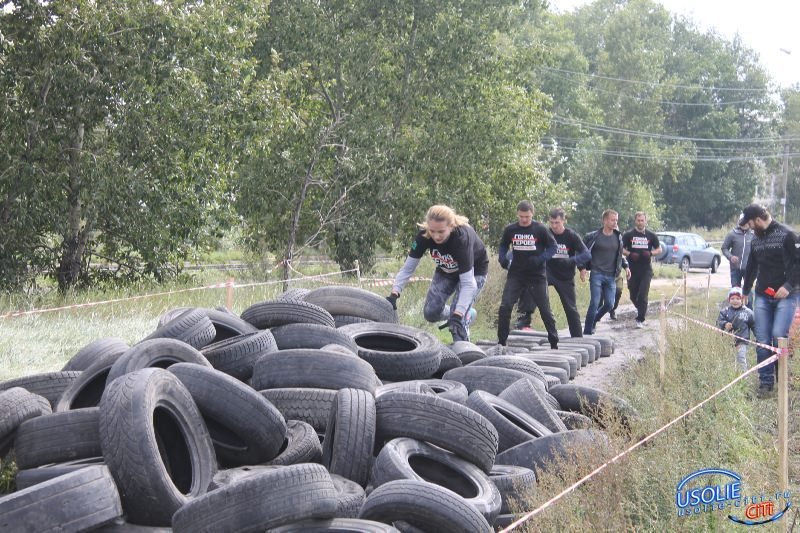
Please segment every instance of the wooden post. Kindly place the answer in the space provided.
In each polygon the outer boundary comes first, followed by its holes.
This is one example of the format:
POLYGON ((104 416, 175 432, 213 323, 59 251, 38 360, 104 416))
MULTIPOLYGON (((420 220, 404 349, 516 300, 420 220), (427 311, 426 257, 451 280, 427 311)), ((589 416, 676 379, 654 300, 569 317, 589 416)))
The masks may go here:
POLYGON ((789 479, 788 470, 789 466, 788 457, 788 440, 789 436, 788 425, 789 410, 788 397, 789 372, 788 349, 789 344, 788 339, 789 338, 778 338, 778 346, 781 350, 777 361, 778 411, 777 415, 778 419, 778 444, 779 466, 779 490, 788 490, 789 484, 789 479))
POLYGON ((230 277, 232 278, 228 278, 226 285, 226 308, 232 312, 233 300, 234 278, 230 277))
POLYGON ((363 288, 362 278, 361 277, 360 264, 358 259, 354 260, 354 265, 356 270, 356 274, 358 282, 358 287, 363 288))
POLYGON ((660 381, 663 385, 665 373, 665 355, 667 343, 666 336, 666 329, 667 331, 666 322, 667 319, 666 314, 666 301, 664 296, 662 296, 660 311, 660 324, 659 347, 659 363, 660 381))
POLYGON ((709 314, 710 300, 710 292, 711 278, 711 274, 709 271, 707 279, 707 297, 705 314, 706 318, 707 318, 709 314))

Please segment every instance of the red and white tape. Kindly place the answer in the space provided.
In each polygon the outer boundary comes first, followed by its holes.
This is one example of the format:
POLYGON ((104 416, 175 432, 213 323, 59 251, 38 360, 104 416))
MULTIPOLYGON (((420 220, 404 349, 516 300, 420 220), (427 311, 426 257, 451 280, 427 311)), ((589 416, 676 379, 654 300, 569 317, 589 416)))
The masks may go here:
POLYGON ((771 345, 767 345, 750 339, 742 337, 721 329, 717 327, 679 313, 672 311, 668 311, 669 313, 706 328, 748 343, 758 347, 764 348, 775 353, 780 353, 781 350, 771 345))

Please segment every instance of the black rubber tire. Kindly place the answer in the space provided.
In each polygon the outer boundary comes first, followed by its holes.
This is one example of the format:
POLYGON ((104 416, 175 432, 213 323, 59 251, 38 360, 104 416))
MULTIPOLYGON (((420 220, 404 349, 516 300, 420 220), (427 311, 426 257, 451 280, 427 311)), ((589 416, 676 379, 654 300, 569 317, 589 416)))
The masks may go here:
POLYGON ((122 339, 117 337, 107 337, 93 341, 82 348, 63 366, 62 371, 83 371, 90 367, 97 359, 103 358, 110 354, 114 354, 118 356, 128 350, 130 346, 122 339))
POLYGON ((197 308, 187 306, 183 306, 170 309, 166 311, 160 315, 157 324, 157 328, 161 328, 168 323, 186 312, 197 308))
POLYGON ((555 411, 566 427, 568 429, 591 429, 595 426, 590 418, 577 412, 556 410, 555 411))
POLYGON ((179 363, 169 367, 168 371, 174 374, 188 390, 201 413, 212 439, 218 463, 225 466, 237 466, 263 463, 276 457, 286 437, 286 425, 283 415, 259 393, 231 376, 217 370, 190 363, 179 363))
POLYGON ((407 438, 398 438, 390 441, 382 448, 375 461, 371 483, 375 489, 388 482, 404 479, 429 482, 446 488, 462 497, 483 515, 489 523, 493 522, 495 516, 501 511, 501 494, 491 480, 488 474, 470 462, 460 458, 452 453, 419 440, 407 438))
POLYGON ((171 527, 154 527, 137 525, 127 522, 124 517, 120 517, 97 528, 91 530, 92 533, 172 533, 171 527))
POLYGON ((504 400, 515 406, 547 427, 551 432, 556 433, 567 429, 552 407, 534 385, 531 380, 519 380, 500 393, 499 398, 504 400))
POLYGON ((361 324, 354 324, 340 328, 339 331, 350 335, 358 347, 357 354, 373 366, 378 377, 383 380, 402 381, 427 378, 433 375, 441 363, 441 343, 430 333, 413 327, 389 323, 370 322, 361 324))
POLYGON ((99 357, 87 368, 64 390, 55 406, 55 411, 60 412, 76 409, 95 407, 99 405, 103 393, 108 382, 107 379, 113 364, 123 356, 125 352, 121 353, 115 352, 107 352, 99 357))
POLYGON ((421 383, 425 384, 432 389, 435 394, 444 399, 452 401, 463 405, 466 401, 469 394, 468 390, 464 384, 456 381, 440 379, 429 379, 427 380, 420 380, 421 383))
POLYGON ((591 363, 597 361, 600 357, 602 349, 602 345, 600 340, 594 338, 594 336, 588 337, 569 338, 565 340, 567 344, 575 344, 579 346, 584 346, 593 348, 589 354, 589 362, 591 363))
POLYGON ((496 429, 499 437, 498 448, 498 453, 528 440, 547 435, 552 433, 547 427, 514 405, 491 394, 484 391, 473 391, 469 396, 465 405, 485 417, 496 429))
POLYGON ((340 328, 344 326, 355 324, 368 323, 374 321, 364 318, 355 316, 338 314, 333 316, 334 322, 336 328, 340 328))
POLYGON ((375 443, 376 421, 375 399, 372 394, 364 390, 345 388, 339 390, 334 400, 326 426, 325 438, 322 443, 323 449, 322 464, 327 467, 330 473, 339 475, 365 487, 368 481, 372 460, 372 454, 375 443))
POLYGON ((502 355, 498 356, 494 356, 474 361, 466 366, 486 366, 516 370, 530 375, 541 380, 545 380, 545 374, 541 367, 535 362, 522 356, 514 355, 502 355))
POLYGON ((548 385, 548 389, 553 386, 560 384, 567 384, 569 381, 569 372, 561 368, 551 367, 544 365, 542 367, 547 379, 548 385))
POLYGON ((99 456, 71 461, 45 465, 38 467, 18 470, 15 477, 16 490, 22 490, 57 477, 71 473, 77 470, 91 466, 100 465, 105 465, 103 457, 99 456))
POLYGON ((515 500, 519 504, 523 498, 533 496, 537 480, 535 472, 531 469, 515 465, 505 465, 495 464, 489 474, 490 479, 494 483, 501 495, 502 499, 500 514, 505 514, 513 512, 512 507, 512 500, 515 500))
POLYGON ((447 371, 451 369, 463 366, 463 363, 456 353, 452 350, 450 346, 440 343, 440 351, 441 361, 439 366, 432 377, 435 378, 440 378, 447 371))
POLYGON ((206 346, 200 351, 214 368, 245 382, 251 378, 254 364, 261 356, 278 350, 274 337, 269 330, 249 333, 225 339, 206 346))
POLYGON ((110 521, 122 515, 122 509, 118 492, 111 475, 106 467, 98 465, 81 469, 0 498, 0 531, 86 531, 110 521))
POLYGON ((8 380, 0 383, 0 392, 15 387, 19 387, 23 388, 29 392, 47 399, 50 403, 53 409, 66 388, 81 375, 81 371, 59 371, 34 374, 8 380))
POLYGON ((258 329, 267 329, 289 324, 300 323, 317 324, 334 328, 336 323, 330 313, 324 309, 316 305, 303 301, 272 300, 256 303, 244 310, 241 315, 242 319, 258 329))
POLYGON ((565 372, 567 380, 574 378, 577 374, 577 364, 574 358, 539 352, 528 352, 530 353, 517 355, 517 357, 521 357, 536 363, 546 375, 549 368, 558 368, 565 372))
POLYGON ((212 441, 197 407, 189 392, 173 374, 160 368, 146 368, 125 375, 109 384, 100 404, 100 440, 103 456, 116 481, 128 520, 141 525, 170 526, 172 516, 184 503, 205 493, 217 468, 212 441))
POLYGON ((197 349, 198 349, 212 342, 217 334, 214 325, 204 309, 191 308, 163 325, 142 340, 143 341, 154 339, 173 339, 181 341, 197 349))
POLYGON ((441 486, 416 480, 399 480, 386 483, 375 489, 369 494, 358 517, 390 524, 397 521, 404 521, 425 531, 434 531, 438 533, 491 533, 493 530, 481 513, 457 494, 441 486))
POLYGON ((527 378, 532 379, 531 375, 520 371, 502 368, 481 366, 464 366, 464 367, 452 369, 444 374, 443 379, 448 380, 456 381, 464 384, 470 393, 476 390, 482 390, 490 393, 496 395, 500 394, 503 390, 519 379, 527 378))
POLYGON ((600 357, 607 357, 612 355, 614 351, 614 341, 610 337, 595 335, 592 338, 600 342, 601 348, 600 357))
POLYGON ((720 259, 719 256, 715 256, 712 260, 710 271, 713 274, 718 272, 720 263, 720 259))
POLYGON ((541 470, 553 466, 555 461, 562 460, 570 461, 575 459, 570 454, 585 454, 585 450, 592 450, 600 446, 607 445, 609 441, 605 433, 595 430, 570 430, 556 433, 525 442, 498 454, 496 460, 497 464, 517 465, 532 469, 539 475, 541 470))
POLYGON ((31 393, 20 387, 14 387, 0 392, 0 458, 5 457, 13 445, 19 426, 26 421, 47 414, 51 413, 50 403, 45 398, 31 393))
POLYGON ((434 396, 421 395, 410 393, 390 393, 376 399, 377 422, 377 437, 379 442, 387 441, 398 437, 407 437, 422 440, 441 447, 475 464, 487 473, 490 469, 497 451, 498 441, 497 431, 488 420, 474 411, 462 405, 434 396))
POLYGON ((242 466, 218 470, 208 488, 209 492, 231 484, 237 482, 241 479, 255 475, 265 471, 284 467, 283 466, 269 465, 246 465, 242 466))
POLYGON ((350 336, 335 328, 316 324, 302 324, 298 323, 284 325, 271 329, 279 350, 306 348, 319 349, 328 344, 337 344, 346 348, 355 356, 358 352, 358 347, 350 336))
POLYGON ((258 329, 225 308, 218 308, 214 309, 208 308, 202 308, 205 312, 214 326, 215 334, 214 338, 208 344, 218 343, 226 339, 250 333, 256 333, 258 329))
POLYGON ((250 385, 257 390, 273 388, 287 388, 298 387, 338 389, 345 388, 355 388, 369 391, 373 395, 380 382, 369 364, 355 356, 350 356, 335 352, 312 349, 290 349, 266 354, 256 362, 250 385))
POLYGON ((394 392, 408 392, 412 393, 434 395, 436 394, 431 387, 425 384, 424 380, 414 380, 410 381, 403 381, 391 383, 387 383, 378 387, 375 393, 376 398, 384 394, 394 392))
POLYGON ((352 518, 337 518, 328 520, 310 520, 299 522, 276 528, 271 530, 270 533, 400 533, 400 531, 393 526, 374 521, 352 518))
POLYGON ((172 525, 174 533, 217 533, 221 531, 262 531, 301 520, 313 518, 333 518, 336 511, 336 490, 328 472, 321 465, 301 464, 267 471, 248 477, 189 501, 174 514, 172 525))
POLYGON ((681 259, 679 263, 679 267, 680 271, 684 272, 688 272, 691 267, 691 262, 689 257, 687 256, 686 256, 681 259))
POLYGON ((310 424, 318 434, 324 434, 332 406, 337 393, 337 390, 314 388, 278 388, 260 390, 259 393, 277 408, 286 420, 299 420, 310 424))
POLYGON ((357 517, 366 498, 366 494, 364 488, 357 483, 342 476, 332 473, 331 476, 336 492, 337 503, 336 518, 348 518, 352 519, 357 517))
POLYGON ((164 369, 174 364, 181 363, 193 363, 211 368, 211 364, 199 351, 183 341, 169 338, 156 338, 143 341, 134 346, 124 354, 114 363, 109 371, 106 382, 108 384, 112 383, 116 378, 128 373, 145 368, 160 368, 164 369))
POLYGON ((18 429, 15 444, 17 466, 23 470, 48 464, 100 456, 102 453, 100 448, 98 423, 99 413, 97 408, 89 408, 44 415, 25 421, 18 429))
POLYGON ((322 460, 322 447, 318 435, 311 425, 298 420, 287 420, 287 432, 285 440, 277 457, 265 464, 269 465, 284 466, 303 463, 320 463, 322 460))
POLYGON ((460 359, 463 365, 466 365, 477 360, 485 358, 486 356, 485 352, 478 346, 468 341, 457 341, 449 345, 449 347, 460 359))
POLYGON ((320 306, 333 315, 349 315, 368 319, 377 322, 398 323, 397 314, 390 303, 383 297, 365 289, 342 286, 327 286, 312 290, 305 296, 304 301, 320 306))
POLYGON ((549 391, 557 400, 562 410, 578 412, 587 416, 602 427, 607 417, 618 418, 625 428, 629 428, 632 421, 638 418, 638 415, 631 405, 620 397, 592 387, 569 384, 551 387, 549 391))
POLYGON ((572 352, 580 356, 580 368, 587 366, 590 362, 590 352, 594 352, 594 347, 590 345, 565 342, 559 342, 559 351, 572 352))
POLYGON ((305 296, 310 292, 310 289, 302 288, 291 288, 277 296, 276 300, 287 301, 304 301, 305 296))

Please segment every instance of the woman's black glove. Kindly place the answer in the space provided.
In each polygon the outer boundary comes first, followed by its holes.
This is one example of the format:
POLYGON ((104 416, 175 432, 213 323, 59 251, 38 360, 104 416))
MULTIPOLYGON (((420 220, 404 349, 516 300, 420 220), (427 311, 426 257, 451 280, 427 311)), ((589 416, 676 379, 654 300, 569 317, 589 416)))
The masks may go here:
POLYGON ((468 336, 464 322, 464 317, 454 314, 450 316, 450 317, 447 323, 448 328, 451 333, 454 342, 457 341, 468 341, 468 336))
POLYGON ((397 310, 397 306, 396 302, 399 297, 399 295, 393 293, 386 297, 387 300, 391 305, 394 310, 397 310))

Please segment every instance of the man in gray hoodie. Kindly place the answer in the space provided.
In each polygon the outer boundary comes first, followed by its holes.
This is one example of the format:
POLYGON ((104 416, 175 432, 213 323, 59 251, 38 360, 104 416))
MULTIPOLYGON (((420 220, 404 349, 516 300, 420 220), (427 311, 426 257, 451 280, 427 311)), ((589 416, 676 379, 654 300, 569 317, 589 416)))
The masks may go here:
POLYGON ((746 268, 746 264, 750 249, 750 242, 753 237, 753 231, 749 228, 747 222, 740 221, 739 225, 729 232, 725 238, 722 245, 722 253, 730 261, 730 279, 731 287, 741 287, 742 281, 746 268))

